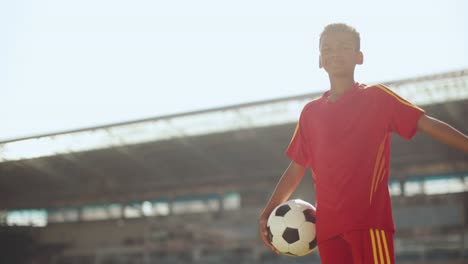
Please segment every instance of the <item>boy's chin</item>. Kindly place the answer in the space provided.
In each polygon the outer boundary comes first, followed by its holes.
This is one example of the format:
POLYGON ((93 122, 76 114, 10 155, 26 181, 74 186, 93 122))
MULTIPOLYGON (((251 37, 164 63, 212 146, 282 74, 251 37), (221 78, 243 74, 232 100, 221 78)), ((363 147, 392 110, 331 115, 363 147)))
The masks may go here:
POLYGON ((330 69, 328 70, 327 71, 328 75, 334 77, 343 77, 353 75, 353 71, 352 70, 342 69, 330 69))

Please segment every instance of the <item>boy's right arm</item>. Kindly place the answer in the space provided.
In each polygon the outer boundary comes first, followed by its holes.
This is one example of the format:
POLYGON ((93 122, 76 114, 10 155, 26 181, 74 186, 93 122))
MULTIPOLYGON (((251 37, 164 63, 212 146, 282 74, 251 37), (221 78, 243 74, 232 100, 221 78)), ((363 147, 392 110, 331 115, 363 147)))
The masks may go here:
POLYGON ((280 204, 286 201, 294 191, 302 179, 304 175, 306 168, 292 161, 287 168, 283 174, 276 187, 270 199, 265 208, 260 216, 259 223, 259 227, 260 237, 265 245, 278 254, 279 253, 271 244, 268 240, 267 223, 268 218, 271 212, 280 204))

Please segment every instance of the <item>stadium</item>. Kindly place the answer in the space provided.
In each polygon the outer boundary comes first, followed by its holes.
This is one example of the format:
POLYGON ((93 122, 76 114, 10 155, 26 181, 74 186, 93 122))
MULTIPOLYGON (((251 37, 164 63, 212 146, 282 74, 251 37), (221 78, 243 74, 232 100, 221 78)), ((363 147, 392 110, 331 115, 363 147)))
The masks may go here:
MULTIPOLYGON (((276 255, 265 247, 258 238, 257 223, 258 217, 289 160, 283 154, 289 142, 302 107, 321 92, 297 96, 115 124, 18 139, 0 143, 0 224, 1 263, 105 264, 156 263, 320 263, 317 252, 298 258, 276 255)), ((397 231, 395 238, 396 261, 401 264, 418 263, 444 264, 465 263, 468 259, 468 155, 418 133, 410 142, 393 135, 392 146, 390 189, 397 231)), ((468 134, 468 69, 407 79, 382 82, 404 97, 425 109, 428 114, 445 121, 468 134)), ((314 202, 312 182, 309 171, 292 197, 314 202)))

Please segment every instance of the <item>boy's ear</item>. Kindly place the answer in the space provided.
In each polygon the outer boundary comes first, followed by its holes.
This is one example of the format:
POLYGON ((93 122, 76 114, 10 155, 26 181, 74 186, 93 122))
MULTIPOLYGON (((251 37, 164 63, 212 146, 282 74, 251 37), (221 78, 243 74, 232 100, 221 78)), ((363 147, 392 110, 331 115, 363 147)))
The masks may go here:
POLYGON ((357 62, 355 62, 359 65, 362 65, 363 64, 364 56, 363 58, 363 53, 360 51, 358 55, 357 62))

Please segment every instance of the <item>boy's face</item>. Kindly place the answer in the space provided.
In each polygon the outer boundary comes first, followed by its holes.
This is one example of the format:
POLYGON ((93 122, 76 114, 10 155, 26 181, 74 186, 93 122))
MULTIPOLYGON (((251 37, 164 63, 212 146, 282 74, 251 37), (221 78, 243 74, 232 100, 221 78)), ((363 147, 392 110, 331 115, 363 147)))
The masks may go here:
POLYGON ((324 68, 329 75, 338 76, 353 74, 355 66, 358 64, 362 64, 363 59, 363 55, 358 49, 356 41, 351 33, 343 32, 331 32, 323 35, 320 44, 320 68, 324 68))

